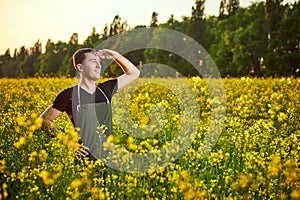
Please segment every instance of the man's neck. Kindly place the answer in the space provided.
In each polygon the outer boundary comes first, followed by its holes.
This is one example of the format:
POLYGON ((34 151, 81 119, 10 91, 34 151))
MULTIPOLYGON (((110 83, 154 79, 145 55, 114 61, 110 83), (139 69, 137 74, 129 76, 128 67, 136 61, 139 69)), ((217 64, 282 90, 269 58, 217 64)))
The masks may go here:
POLYGON ((88 92, 92 94, 96 89, 96 81, 94 81, 86 79, 81 79, 80 83, 80 87, 87 91, 88 92))

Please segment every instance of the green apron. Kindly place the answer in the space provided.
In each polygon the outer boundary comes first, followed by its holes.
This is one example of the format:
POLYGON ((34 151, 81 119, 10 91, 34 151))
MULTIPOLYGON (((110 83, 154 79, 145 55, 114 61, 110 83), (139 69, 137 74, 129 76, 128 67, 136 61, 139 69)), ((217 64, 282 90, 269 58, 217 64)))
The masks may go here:
POLYGON ((98 87, 97 87, 104 96, 106 98, 106 102, 96 103, 87 104, 81 105, 80 98, 80 87, 78 84, 78 100, 77 111, 75 121, 75 126, 79 128, 79 134, 83 145, 89 147, 89 158, 94 160, 98 159, 102 159, 108 156, 108 152, 103 149, 103 144, 107 139, 108 135, 112 133, 112 112, 111 105, 108 98, 102 90, 98 87))

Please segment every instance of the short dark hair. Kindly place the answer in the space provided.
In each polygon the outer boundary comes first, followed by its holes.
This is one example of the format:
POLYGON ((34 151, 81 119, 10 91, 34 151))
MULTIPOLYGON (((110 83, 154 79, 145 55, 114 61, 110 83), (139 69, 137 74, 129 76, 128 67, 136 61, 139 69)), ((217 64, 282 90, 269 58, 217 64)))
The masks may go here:
POLYGON ((75 69, 77 70, 76 67, 77 64, 81 64, 84 60, 86 58, 85 53, 95 52, 95 49, 89 48, 84 48, 77 50, 73 55, 73 64, 75 69))

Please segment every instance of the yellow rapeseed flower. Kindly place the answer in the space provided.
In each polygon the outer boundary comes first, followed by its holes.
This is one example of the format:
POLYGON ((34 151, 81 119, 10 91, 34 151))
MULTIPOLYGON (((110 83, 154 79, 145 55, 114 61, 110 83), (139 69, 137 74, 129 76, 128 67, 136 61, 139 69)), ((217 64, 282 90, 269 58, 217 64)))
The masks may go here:
MULTIPOLYGON (((2 184, 2 189, 3 189, 3 199, 6 199, 8 197, 8 192, 7 192, 8 185, 5 183, 2 184)), ((0 193, 1 194, 1 193, 0 193)), ((1 196, 0 196, 1 197, 1 196)), ((1 198, 0 198, 1 199, 1 198)))
POLYGON ((75 179, 71 182, 70 187, 76 189, 74 188, 79 188, 82 184, 82 180, 81 180, 77 178, 78 179, 75 179))
POLYGON ((127 139, 127 144, 130 144, 134 143, 134 138, 131 136, 130 135, 127 139))
POLYGON ((189 178, 189 174, 188 170, 183 170, 180 175, 184 180, 188 180, 189 178))
POLYGON ((128 149, 133 151, 137 149, 137 145, 132 143, 130 144, 128 144, 127 148, 128 146, 128 149))
POLYGON ((39 154, 39 160, 43 162, 47 160, 48 156, 48 152, 47 154, 46 150, 42 149, 41 151, 40 149, 38 156, 39 154))
POLYGON ((31 188, 30 191, 31 193, 35 192, 39 190, 39 187, 37 186, 35 186, 31 188))
POLYGON ((34 151, 30 153, 29 156, 28 161, 32 162, 36 160, 35 159, 38 155, 36 151, 34 151))
POLYGON ((0 173, 4 173, 6 168, 6 164, 4 163, 6 163, 4 159, 2 160, 0 160, 0 173))
POLYGON ((14 146, 19 149, 24 145, 26 144, 26 138, 22 136, 23 137, 20 137, 18 141, 14 143, 14 146))
POLYGON ((270 165, 268 167, 269 174, 273 175, 274 176, 278 176, 279 172, 279 169, 280 171, 282 166, 281 164, 281 160, 280 156, 276 155, 272 155, 271 157, 270 155, 271 162, 270 160, 270 165))
POLYGON ((24 126, 25 124, 26 118, 23 116, 19 116, 16 118, 16 122, 17 122, 19 126, 24 126))
POLYGON ((54 180, 50 173, 46 170, 42 170, 39 174, 39 177, 41 177, 45 185, 52 185, 54 182, 54 180))
POLYGON ((291 199, 296 200, 300 199, 300 191, 298 190, 293 190, 291 194, 291 199))

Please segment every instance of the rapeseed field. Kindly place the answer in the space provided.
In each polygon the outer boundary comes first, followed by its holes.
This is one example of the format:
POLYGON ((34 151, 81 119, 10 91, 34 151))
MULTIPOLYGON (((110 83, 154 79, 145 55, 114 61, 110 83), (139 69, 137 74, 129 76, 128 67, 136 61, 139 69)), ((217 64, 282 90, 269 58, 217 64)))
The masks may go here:
MULTIPOLYGON (((213 148, 205 157, 201 157, 202 144, 210 123, 211 103, 209 92, 204 80, 200 78, 188 78, 187 80, 195 94, 200 113, 196 124, 190 125, 198 127, 192 142, 185 152, 174 161, 164 166, 137 173, 128 172, 107 167, 101 161, 93 162, 87 160, 77 161, 73 153, 77 146, 78 136, 67 116, 63 114, 54 123, 58 130, 58 136, 52 139, 40 130, 41 122, 39 115, 49 106, 60 91, 75 84, 76 78, 46 78, 12 79, 4 78, 0 79, 0 199, 192 199, 300 199, 300 78, 224 78, 223 82, 226 90, 226 118, 221 134, 213 148)), ((115 113, 123 113, 124 106, 118 106, 128 96, 128 111, 130 117, 136 126, 145 127, 150 124, 149 131, 156 134, 137 137, 127 134, 125 129, 118 126, 123 115, 114 115, 114 135, 109 137, 109 141, 126 152, 145 153, 158 151, 170 142, 178 134, 182 112, 179 100, 172 90, 155 83, 155 78, 140 79, 146 83, 137 90, 127 93, 121 93, 113 98, 115 113), (153 104, 159 104, 159 110, 151 109, 153 104), (151 124, 151 120, 163 121, 151 124)), ((163 78, 159 82, 173 85, 182 84, 177 79, 163 78)), ((179 99, 184 104, 190 104, 190 97, 179 99)), ((123 162, 120 156, 116 162, 123 162)), ((181 148, 180 143, 174 149, 181 148)))

